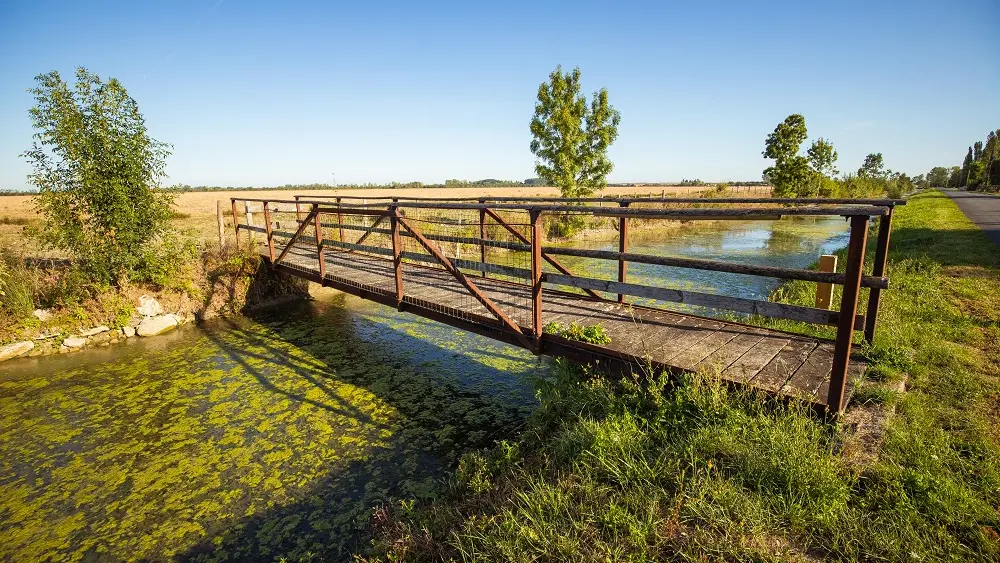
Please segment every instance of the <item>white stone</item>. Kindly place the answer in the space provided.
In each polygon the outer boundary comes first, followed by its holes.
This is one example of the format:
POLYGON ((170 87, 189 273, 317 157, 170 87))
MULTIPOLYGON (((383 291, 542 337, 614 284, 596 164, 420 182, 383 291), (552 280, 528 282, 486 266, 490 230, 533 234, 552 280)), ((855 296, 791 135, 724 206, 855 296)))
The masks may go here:
POLYGON ((178 324, 174 315, 158 315, 160 316, 148 317, 141 322, 136 331, 139 336, 146 337, 160 334, 176 328, 178 324))
POLYGON ((163 308, 156 299, 146 295, 140 296, 140 305, 136 309, 139 314, 145 317, 154 317, 163 313, 163 308))
POLYGON ((123 328, 123 333, 125 337, 130 338, 135 336, 136 335, 136 331, 135 327, 127 326, 123 328))
POLYGON ((110 331, 110 328, 102 325, 88 330, 80 333, 80 336, 85 337, 89 337, 104 333, 110 331))
POLYGON ((51 319, 53 315, 50 309, 37 309, 33 311, 33 315, 41 322, 45 322, 51 319))
POLYGON ((34 349, 34 343, 30 341, 22 341, 0 347, 0 361, 8 360, 22 355, 34 349))
POLYGON ((87 339, 82 337, 69 337, 63 341, 62 345, 68 348, 81 348, 87 344, 87 339))

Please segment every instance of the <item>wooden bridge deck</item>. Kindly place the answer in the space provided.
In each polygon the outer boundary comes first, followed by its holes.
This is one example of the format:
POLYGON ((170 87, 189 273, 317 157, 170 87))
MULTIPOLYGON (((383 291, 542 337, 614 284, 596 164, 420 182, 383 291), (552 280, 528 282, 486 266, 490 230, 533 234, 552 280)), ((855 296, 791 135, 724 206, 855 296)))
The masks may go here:
MULTIPOLYGON (((834 342, 687 314, 621 304, 545 288, 543 292, 543 322, 575 323, 587 326, 600 323, 612 340, 610 344, 597 346, 568 340, 546 334, 542 336, 543 353, 586 362, 653 367, 678 372, 717 369, 725 379, 773 394, 803 399, 820 407, 826 406, 834 352, 834 342)), ((402 269, 405 295, 401 309, 517 345, 520 341, 479 302, 469 298, 469 292, 446 270, 407 262, 402 269)), ((389 258, 325 247, 325 276, 320 276, 316 244, 297 241, 275 268, 281 271, 394 307, 396 307, 394 262, 389 258)), ((531 286, 476 276, 472 278, 481 291, 507 312, 524 332, 531 332, 531 286)), ((844 402, 845 407, 853 389, 850 381, 867 367, 862 359, 853 357, 844 402)), ((265 245, 260 251, 266 260, 269 254, 265 245)))

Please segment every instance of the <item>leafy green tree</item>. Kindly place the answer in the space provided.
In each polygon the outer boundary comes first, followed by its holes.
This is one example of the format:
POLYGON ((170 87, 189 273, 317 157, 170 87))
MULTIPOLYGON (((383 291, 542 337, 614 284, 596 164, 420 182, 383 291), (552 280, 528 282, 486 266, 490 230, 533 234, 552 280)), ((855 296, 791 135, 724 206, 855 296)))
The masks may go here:
POLYGON ((812 168, 818 173, 827 177, 832 177, 837 175, 838 171, 835 166, 838 156, 831 143, 820 137, 812 143, 807 152, 807 157, 812 168))
POLYGON ((155 189, 164 176, 165 159, 170 153, 170 146, 150 138, 137 104, 117 79, 104 80, 81 67, 76 70, 76 82, 72 90, 56 71, 36 76, 36 87, 29 90, 37 104, 29 111, 35 131, 33 146, 22 154, 34 168, 28 179, 40 191, 33 201, 44 219, 44 226, 35 233, 49 247, 64 250, 84 265, 98 281, 117 283, 136 269, 148 255, 148 245, 168 229, 173 195, 155 189))
POLYGON ((865 157, 863 164, 858 170, 857 174, 863 178, 874 179, 886 179, 892 172, 885 169, 883 157, 882 153, 871 153, 865 157))
POLYGON ((950 173, 948 168, 938 166, 931 169, 926 178, 927 185, 931 187, 944 187, 948 185, 950 173))
POLYGON ((771 132, 765 142, 765 149, 762 154, 767 158, 775 160, 775 164, 764 171, 764 177, 772 186, 774 195, 778 197, 787 197, 809 195, 814 185, 812 175, 808 160, 798 154, 801 145, 808 136, 804 118, 801 114, 791 114, 771 132))
POLYGON ((968 181, 970 174, 970 170, 972 162, 974 161, 973 156, 973 149, 970 145, 967 154, 963 161, 961 169, 962 174, 961 177, 961 182, 958 186, 964 186, 968 185, 968 181))
POLYGON ((608 94, 605 88, 595 92, 589 105, 585 96, 580 93, 580 68, 566 74, 559 65, 550 75, 548 81, 539 86, 534 115, 529 126, 533 137, 530 146, 531 151, 537 158, 535 171, 547 184, 558 186, 563 197, 588 197, 607 186, 606 178, 614 166, 607 156, 607 150, 617 137, 621 114, 608 103, 608 94))
POLYGON ((954 188, 960 187, 962 184, 962 179, 964 175, 962 168, 954 165, 951 169, 947 186, 954 188))

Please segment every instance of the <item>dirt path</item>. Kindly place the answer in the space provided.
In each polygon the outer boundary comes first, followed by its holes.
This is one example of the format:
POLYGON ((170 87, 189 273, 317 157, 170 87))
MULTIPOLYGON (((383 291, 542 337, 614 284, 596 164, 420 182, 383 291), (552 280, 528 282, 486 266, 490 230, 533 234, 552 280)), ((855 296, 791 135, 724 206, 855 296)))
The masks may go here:
POLYGON ((952 199, 971 221, 984 230, 987 235, 996 245, 1000 246, 1000 196, 955 190, 942 190, 948 197, 952 199))

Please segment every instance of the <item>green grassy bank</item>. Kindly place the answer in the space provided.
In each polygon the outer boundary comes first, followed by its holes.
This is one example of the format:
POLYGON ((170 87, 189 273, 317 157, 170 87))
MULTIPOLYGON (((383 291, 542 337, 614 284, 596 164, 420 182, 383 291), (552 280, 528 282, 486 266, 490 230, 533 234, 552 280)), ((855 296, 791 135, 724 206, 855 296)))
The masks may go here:
MULTIPOLYGON (((897 211, 889 267, 892 289, 886 293, 876 345, 866 351, 873 365, 867 377, 886 381, 907 376, 909 391, 899 396, 888 393, 867 400, 895 404, 876 456, 861 463, 846 451, 852 432, 848 424, 833 427, 813 419, 797 406, 777 406, 748 394, 725 389, 709 374, 688 378, 671 393, 663 393, 668 381, 655 376, 646 384, 628 380, 612 382, 566 367, 538 386, 541 406, 517 441, 464 457, 444 496, 431 504, 386 506, 374 513, 375 559, 516 561, 805 560, 885 561, 994 560, 1000 558, 1000 299, 1000 252, 945 196, 933 191, 915 197, 897 211)), ((790 283, 776 297, 789 302, 811 302, 814 286, 790 283)))

